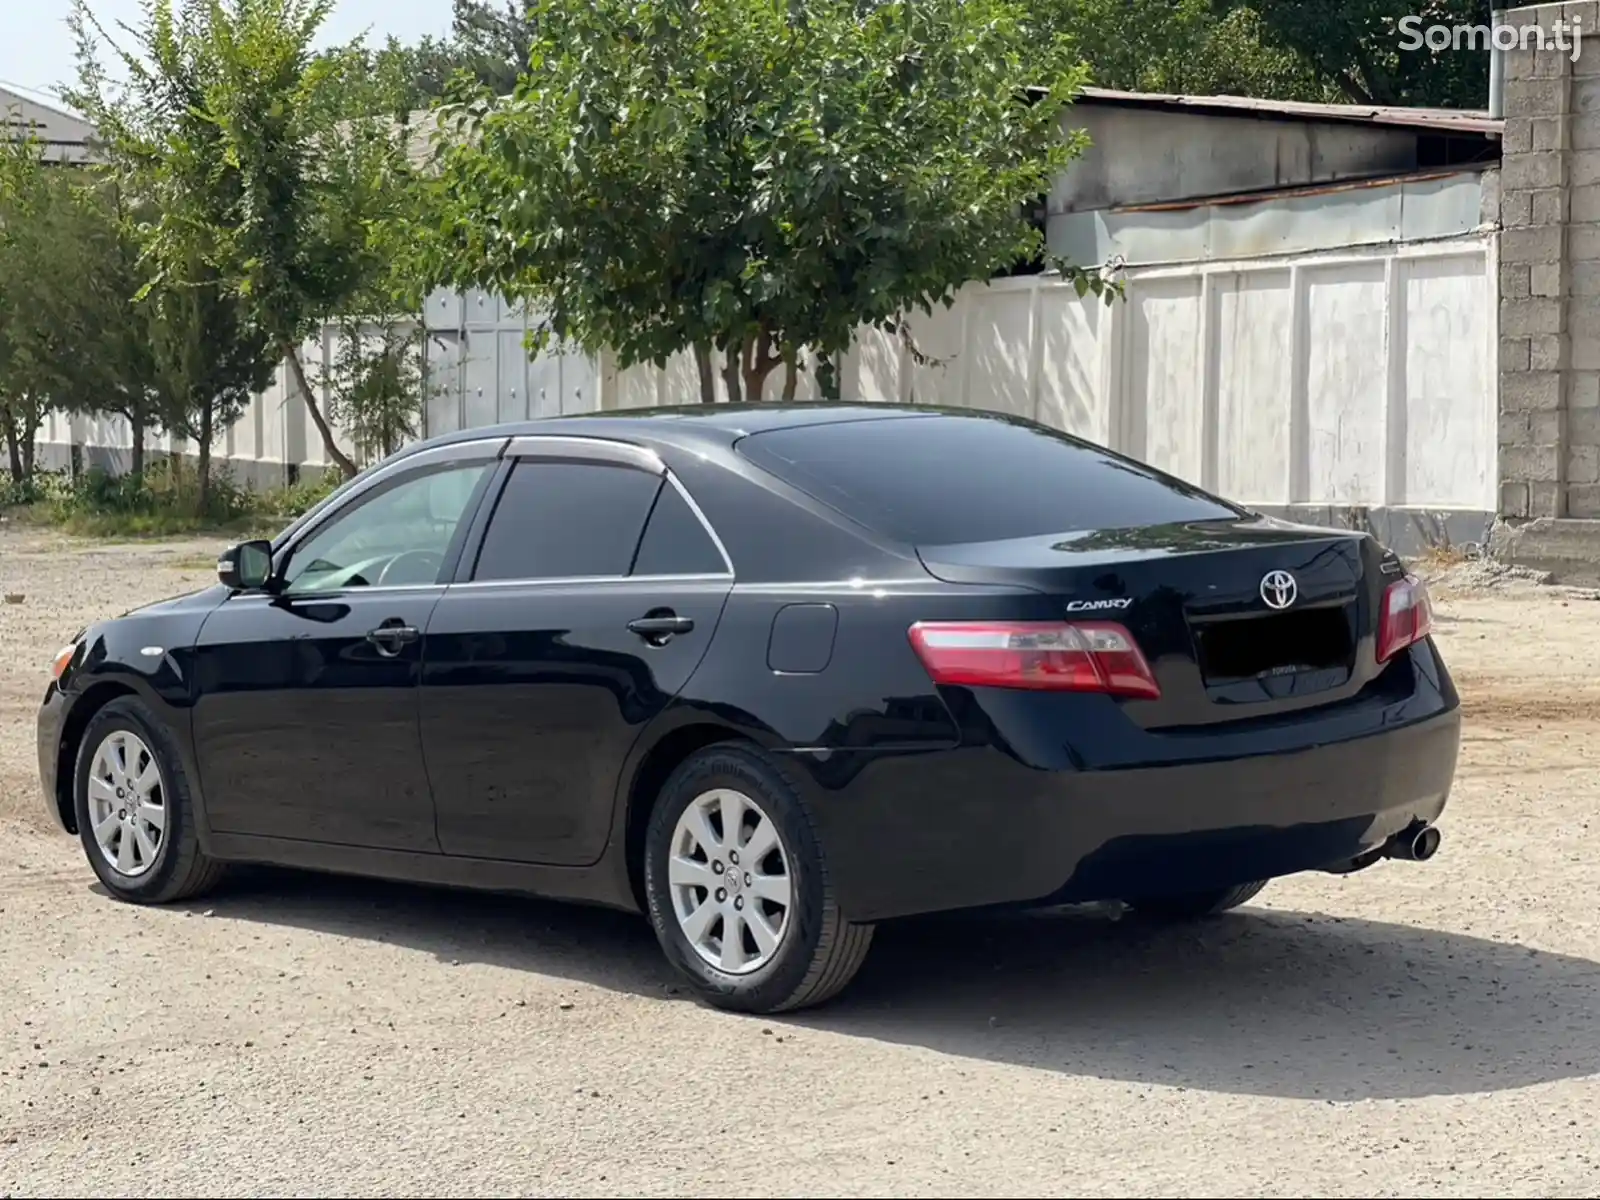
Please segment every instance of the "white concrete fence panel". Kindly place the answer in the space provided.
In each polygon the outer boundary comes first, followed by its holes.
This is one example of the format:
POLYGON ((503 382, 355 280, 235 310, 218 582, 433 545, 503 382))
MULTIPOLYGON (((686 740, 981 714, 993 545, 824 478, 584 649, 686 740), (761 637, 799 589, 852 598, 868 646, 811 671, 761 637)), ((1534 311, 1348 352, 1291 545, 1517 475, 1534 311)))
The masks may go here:
MULTIPOLYGON (((1014 413, 1101 442, 1251 507, 1305 518, 1369 524, 1398 542, 1480 540, 1496 505, 1496 235, 1486 232, 1434 241, 1128 271, 1125 300, 1108 307, 1055 278, 1025 277, 966 287, 953 305, 908 321, 916 350, 879 331, 866 330, 841 364, 844 399, 934 403, 1014 413)), ((427 434, 571 412, 696 403, 699 385, 691 356, 627 370, 557 346, 530 360, 523 347, 528 323, 522 311, 484 293, 437 294, 428 300, 427 434)), ((322 469, 326 457, 303 401, 280 368, 277 379, 218 443, 216 455, 241 483, 280 484, 287 464, 322 469)), ((124 465, 128 435, 121 421, 56 417, 44 429, 45 463, 64 462, 73 442, 87 461, 124 465)), ((304 347, 309 369, 336 353, 335 332, 304 347)), ((781 393, 781 370, 768 379, 766 399, 781 393)), ((191 453, 194 447, 164 441, 152 450, 191 453)))

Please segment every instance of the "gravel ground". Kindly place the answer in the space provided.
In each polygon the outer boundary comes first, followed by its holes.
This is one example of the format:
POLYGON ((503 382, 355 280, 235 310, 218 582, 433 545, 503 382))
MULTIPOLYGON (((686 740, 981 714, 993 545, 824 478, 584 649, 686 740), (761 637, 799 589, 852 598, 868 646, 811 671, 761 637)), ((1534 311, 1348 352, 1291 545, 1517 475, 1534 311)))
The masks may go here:
POLYGON ((193 907, 149 910, 112 903, 96 886, 74 840, 48 834, 36 812, 33 713, 51 651, 83 621, 207 582, 215 542, 130 546, 72 543, 0 528, 0 592, 24 596, 0 607, 0 830, 9 840, 0 894, 0 1193, 22 1195, 522 1194, 1594 1196, 1600 1177, 1592 1115, 1600 1105, 1600 829, 1600 602, 1469 563, 1440 577, 1440 638, 1467 700, 1468 732, 1441 855, 1428 865, 1385 864, 1355 877, 1307 876, 1274 883, 1253 907, 1200 928, 1162 932, 1092 914, 926 922, 884 929, 858 984, 831 1008, 781 1021, 714 1014, 677 993, 642 920, 544 903, 262 870, 193 907))

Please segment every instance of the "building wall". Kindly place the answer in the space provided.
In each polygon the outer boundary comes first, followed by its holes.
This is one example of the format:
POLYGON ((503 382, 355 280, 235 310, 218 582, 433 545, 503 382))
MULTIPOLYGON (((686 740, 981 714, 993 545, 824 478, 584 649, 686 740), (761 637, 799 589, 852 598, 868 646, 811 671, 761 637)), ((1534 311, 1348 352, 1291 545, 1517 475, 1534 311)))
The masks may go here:
POLYGON ((47 160, 63 162, 85 162, 89 156, 88 143, 93 133, 93 127, 82 119, 13 91, 0 87, 0 131, 6 137, 30 137, 42 142, 42 151, 47 160))
POLYGON ((1083 102, 1070 108, 1063 119, 1064 128, 1085 130, 1092 142, 1088 150, 1062 173, 1050 197, 1051 214, 1271 189, 1412 170, 1417 164, 1416 130, 1333 122, 1275 119, 1267 115, 1231 116, 1208 113, 1177 113, 1083 102))
MULTIPOLYGON (((1600 46, 1588 45, 1574 62, 1569 51, 1518 49, 1506 53, 1505 120, 1501 199, 1501 224, 1498 458, 1501 478, 1499 504, 1508 519, 1600 517, 1600 46)), ((1600 31, 1600 13, 1593 1, 1515 9, 1502 18, 1510 25, 1537 24, 1548 29, 1557 16, 1580 17, 1585 31, 1600 31)))

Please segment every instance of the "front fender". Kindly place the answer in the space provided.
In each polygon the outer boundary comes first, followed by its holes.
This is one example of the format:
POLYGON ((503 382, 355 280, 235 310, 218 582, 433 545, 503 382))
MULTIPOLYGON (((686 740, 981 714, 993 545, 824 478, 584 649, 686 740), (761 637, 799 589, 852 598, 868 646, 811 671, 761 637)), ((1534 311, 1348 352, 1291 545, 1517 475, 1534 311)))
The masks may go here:
POLYGON ((72 823, 72 791, 80 740, 94 714, 116 697, 131 695, 141 700, 174 737, 196 806, 195 821, 203 849, 210 846, 210 828, 192 737, 192 711, 196 693, 193 647, 210 608, 179 608, 137 614, 88 627, 80 637, 80 648, 53 688, 59 689, 61 706, 54 789, 68 826, 72 823))

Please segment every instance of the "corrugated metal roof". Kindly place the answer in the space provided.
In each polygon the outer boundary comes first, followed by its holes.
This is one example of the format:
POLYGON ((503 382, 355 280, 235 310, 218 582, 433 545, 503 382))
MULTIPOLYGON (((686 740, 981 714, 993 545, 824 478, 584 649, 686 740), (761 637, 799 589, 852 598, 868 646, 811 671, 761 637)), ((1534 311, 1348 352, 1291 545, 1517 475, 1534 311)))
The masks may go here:
POLYGON ((1501 134, 1504 121, 1490 117, 1486 111, 1334 104, 1271 100, 1237 96, 1195 96, 1121 91, 1094 87, 1083 88, 1078 102, 1177 110, 1224 115, 1248 115, 1266 119, 1347 122, 1383 126, 1406 127, 1469 134, 1501 134))

